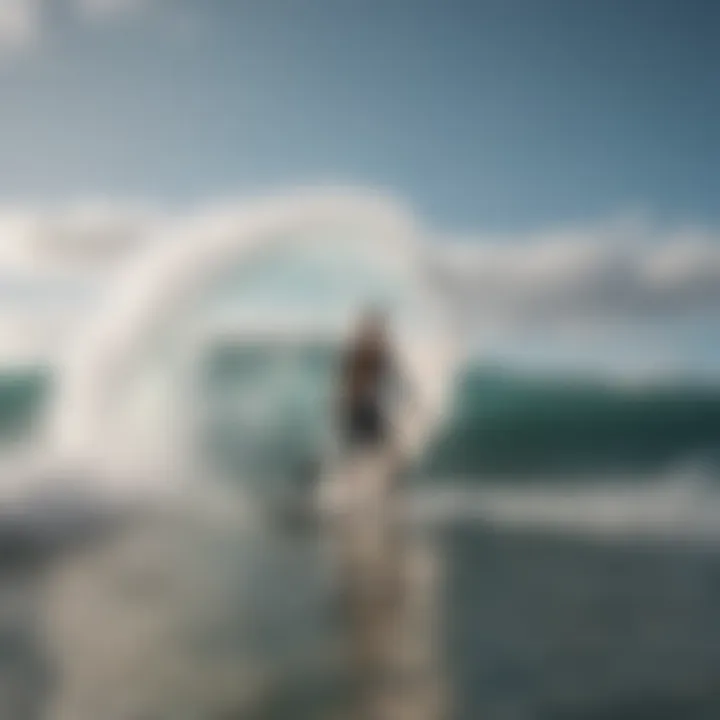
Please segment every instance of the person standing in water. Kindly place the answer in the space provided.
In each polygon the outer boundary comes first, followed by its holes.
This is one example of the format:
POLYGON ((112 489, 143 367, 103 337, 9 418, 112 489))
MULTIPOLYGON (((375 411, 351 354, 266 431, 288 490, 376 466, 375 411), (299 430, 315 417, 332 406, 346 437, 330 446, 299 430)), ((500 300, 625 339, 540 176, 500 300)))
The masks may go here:
MULTIPOLYGON (((397 401, 411 400, 407 385, 394 356, 385 315, 372 309, 361 316, 356 332, 345 352, 340 370, 338 420, 344 448, 339 478, 345 491, 346 511, 335 526, 334 545, 339 552, 340 588, 347 614, 350 661, 356 690, 352 697, 356 717, 362 720, 393 720, 404 717, 437 720, 438 716, 426 694, 416 692, 417 682, 405 686, 411 670, 425 661, 417 655, 418 636, 430 626, 422 622, 417 630, 412 598, 421 588, 408 585, 408 572, 415 554, 411 538, 405 536, 402 519, 394 510, 402 499, 396 492, 401 446, 394 422, 397 401)), ((419 687, 430 689, 432 674, 420 678, 419 687)))
POLYGON ((346 448, 350 450, 363 449, 380 449, 390 442, 389 399, 387 395, 390 381, 396 374, 389 342, 386 317, 378 311, 371 311, 364 315, 343 359, 340 382, 340 425, 346 448))

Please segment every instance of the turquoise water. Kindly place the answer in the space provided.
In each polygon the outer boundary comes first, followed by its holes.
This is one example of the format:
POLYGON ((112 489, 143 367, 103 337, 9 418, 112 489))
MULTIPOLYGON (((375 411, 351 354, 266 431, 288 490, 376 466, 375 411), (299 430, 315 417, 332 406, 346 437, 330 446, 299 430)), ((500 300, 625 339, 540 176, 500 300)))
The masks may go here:
MULTIPOLYGON (((693 460, 715 467, 720 449, 720 387, 675 383, 631 387, 595 380, 523 375, 513 371, 476 365, 465 369, 456 382, 452 410, 422 462, 424 472, 429 476, 477 479, 486 476, 598 475, 613 472, 653 473, 674 462, 693 460)), ((200 383, 206 445, 232 465, 234 455, 247 453, 254 442, 257 462, 275 461, 279 468, 296 466, 316 454, 328 422, 334 358, 321 350, 309 349, 302 359, 303 383, 282 373, 272 377, 262 352, 249 349, 223 348, 209 359, 200 383), (283 409, 278 409, 274 427, 259 425, 254 438, 248 428, 255 411, 248 399, 264 380, 287 401, 283 409), (262 441, 269 447, 266 455, 260 453, 262 441)), ((38 423, 53 386, 52 375, 39 369, 0 374, 0 439, 6 443, 28 437, 38 423)))
POLYGON ((49 372, 37 369, 0 372, 0 441, 5 443, 20 440, 30 435, 38 422, 49 397, 52 385, 52 379, 49 372))

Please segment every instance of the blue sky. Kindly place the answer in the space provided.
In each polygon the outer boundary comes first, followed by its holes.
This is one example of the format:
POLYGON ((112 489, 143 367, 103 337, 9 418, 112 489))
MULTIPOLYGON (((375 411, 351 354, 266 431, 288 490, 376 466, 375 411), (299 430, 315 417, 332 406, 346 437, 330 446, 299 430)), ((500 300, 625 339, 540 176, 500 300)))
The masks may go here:
POLYGON ((324 0, 116 0, 117 9, 90 10, 104 0, 79 0, 74 12, 71 0, 51 2, 33 47, 0 62, 0 199, 28 199, 104 195, 178 202, 321 181, 344 181, 384 187, 409 199, 430 221, 449 229, 522 230, 642 209, 661 221, 712 224, 720 219, 717 191, 720 186, 720 5, 712 0, 324 0))
POLYGON ((18 296, 34 307, 68 293, 46 277, 47 258, 82 253, 100 237, 104 253, 149 231, 156 210, 184 213, 211 203, 320 184, 369 187, 408 202, 425 231, 494 246, 473 263, 490 290, 468 308, 522 314, 521 331, 496 343, 514 355, 591 358, 707 369, 720 368, 720 334, 713 319, 720 310, 720 3, 710 0, 0 0, 0 357, 4 338, 24 336, 26 324, 18 321, 18 296), (552 342, 545 326, 522 331, 540 312, 573 329, 552 342), (505 252, 520 240, 535 247, 530 253, 505 252), (624 256, 617 248, 625 243, 646 248, 624 256), (60 219, 42 209, 54 205, 63 208, 60 219), (28 285, 28 262, 33 264, 33 281, 28 285), (13 322, 5 333, 3 315, 13 322))

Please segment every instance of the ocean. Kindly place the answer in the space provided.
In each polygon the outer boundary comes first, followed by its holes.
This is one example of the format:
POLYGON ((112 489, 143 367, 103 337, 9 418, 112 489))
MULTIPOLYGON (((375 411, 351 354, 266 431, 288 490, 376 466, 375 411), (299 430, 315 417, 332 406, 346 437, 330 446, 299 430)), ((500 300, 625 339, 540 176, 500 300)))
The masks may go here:
MULTIPOLYGON (((452 408, 424 455, 403 477, 405 499, 437 573, 434 610, 425 619, 437 628, 430 676, 443 688, 444 708, 428 716, 428 706, 401 717, 518 720, 705 720, 720 717, 720 508, 716 487, 720 465, 720 388, 676 381, 628 385, 596 379, 541 376, 479 363, 463 370, 454 383, 452 408)), ((325 378, 332 359, 315 350, 304 363, 317 374, 291 394, 277 376, 269 386, 285 403, 272 406, 247 400, 268 364, 248 350, 218 348, 199 377, 197 427, 200 485, 206 474, 223 480, 212 492, 194 491, 123 514, 90 510, 63 492, 45 503, 7 506, 0 517, 0 718, 13 720, 190 720, 345 718, 352 679, 337 648, 345 634, 336 578, 322 531, 277 513, 278 504, 303 487, 327 431, 325 378), (249 516, 234 493, 249 486, 259 502, 249 516)), ((50 370, 9 371, 0 380, 0 433, 4 454, 30 447, 55 386, 50 370)))
MULTIPOLYGON (((633 385, 593 378, 536 375, 479 364, 468 367, 455 382, 453 410, 423 457, 420 472, 439 478, 465 478, 479 482, 488 476, 527 479, 566 475, 582 478, 630 471, 641 476, 658 473, 678 463, 697 462, 711 469, 720 458, 720 387, 703 383, 659 381, 633 385)), ((36 426, 54 386, 49 369, 14 370, 0 376, 0 443, 7 447, 28 437, 36 426)), ((215 402, 231 393, 241 396, 253 382, 252 366, 263 362, 250 351, 221 347, 208 365, 207 392, 215 402)), ((307 418, 288 415, 287 443, 309 442, 307 418)), ((320 376, 333 362, 316 351, 309 354, 308 363, 320 376)), ((232 432, 239 426, 226 420, 225 427, 215 427, 217 434, 232 432)), ((217 423, 223 408, 216 407, 217 423)))

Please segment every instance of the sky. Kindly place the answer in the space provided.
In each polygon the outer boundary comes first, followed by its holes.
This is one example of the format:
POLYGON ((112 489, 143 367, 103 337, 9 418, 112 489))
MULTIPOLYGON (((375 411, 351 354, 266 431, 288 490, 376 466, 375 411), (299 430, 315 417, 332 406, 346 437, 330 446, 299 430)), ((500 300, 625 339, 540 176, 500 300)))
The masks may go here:
MULTIPOLYGON (((720 5, 712 0, 157 0, 0 0, 0 289, 0 313, 17 325, 37 297, 69 292, 48 255, 67 261, 92 249, 93 262, 127 252, 162 217, 200 207, 316 184, 370 187, 410 206, 423 227, 446 243, 453 237, 480 249, 471 264, 488 285, 537 288, 545 261, 545 288, 567 288, 547 307, 589 305, 576 280, 590 262, 603 290, 593 295, 593 312, 575 313, 585 341, 571 333, 554 344, 568 355, 649 356, 699 368, 720 365, 720 334, 711 322, 720 300, 712 285, 720 276, 720 41, 720 5), (645 291, 660 276, 674 278, 673 301, 645 291), (545 259, 522 275, 523 255, 507 250, 519 244, 545 259), (29 266, 44 284, 27 292, 29 266), (609 302, 618 283, 627 305, 609 302), (586 337, 601 337, 594 351, 586 337)), ((516 333, 498 345, 529 350, 532 333, 516 333)), ((465 310, 501 302, 480 294, 465 310)))

